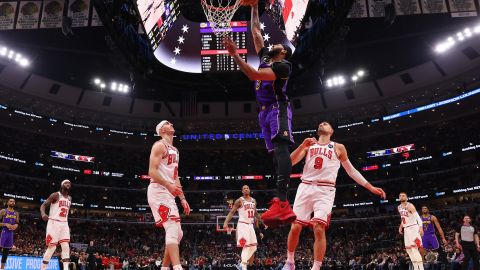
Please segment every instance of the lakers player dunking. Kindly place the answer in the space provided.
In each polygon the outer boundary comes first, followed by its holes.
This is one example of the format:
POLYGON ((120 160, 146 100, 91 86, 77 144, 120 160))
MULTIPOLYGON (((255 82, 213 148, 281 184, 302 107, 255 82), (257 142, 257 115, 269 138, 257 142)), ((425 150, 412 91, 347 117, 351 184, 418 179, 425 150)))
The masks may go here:
POLYGON ((303 226, 308 226, 312 224, 315 238, 314 247, 314 259, 313 270, 319 270, 322 264, 326 249, 326 242, 325 231, 329 224, 331 211, 333 206, 335 194, 335 187, 337 175, 340 165, 344 168, 349 176, 359 184, 374 194, 379 196, 385 198, 385 192, 380 188, 372 186, 353 166, 349 160, 345 146, 330 140, 333 133, 333 127, 327 122, 321 122, 318 128, 318 141, 314 138, 307 138, 291 155, 292 164, 295 165, 305 157, 305 165, 303 170, 302 181, 298 188, 295 199, 293 210, 297 217, 296 221, 292 224, 288 237, 287 248, 287 259, 283 269, 295 269, 294 257, 294 253, 299 241, 299 237, 303 226))
POLYGON ((401 219, 399 229, 399 233, 404 235, 405 247, 411 261, 413 265, 413 270, 424 270, 423 259, 420 250, 421 248, 423 253, 422 238, 424 233, 423 228, 423 222, 416 210, 415 206, 411 203, 408 202, 408 198, 406 192, 401 192, 399 195, 399 200, 401 203, 398 207, 398 211, 400 215, 401 219))
POLYGON ((275 164, 277 179, 277 192, 276 197, 272 200, 270 208, 261 215, 262 219, 266 225, 271 227, 283 224, 288 224, 294 221, 296 218, 287 199, 289 185, 292 166, 289 156, 289 145, 293 145, 292 127, 291 123, 292 117, 292 111, 290 106, 289 99, 286 93, 288 80, 291 72, 291 64, 288 60, 292 54, 292 50, 288 45, 280 44, 272 45, 270 50, 265 46, 261 31, 258 9, 258 1, 254 1, 255 3, 251 7, 251 27, 254 44, 256 52, 260 59, 260 66, 256 69, 245 62, 237 52, 237 48, 235 42, 230 38, 224 39, 224 44, 230 55, 239 66, 241 71, 252 81, 255 81, 255 91, 257 101, 260 107, 260 111, 258 116, 259 122, 266 145, 267 150, 273 153, 275 164))
POLYGON ((252 264, 254 257, 253 255, 257 249, 257 240, 254 228, 255 217, 257 222, 261 222, 260 216, 256 210, 256 200, 250 196, 250 189, 246 184, 242 188, 242 192, 243 196, 236 200, 231 210, 227 216, 224 223, 223 228, 228 230, 228 224, 237 210, 239 213, 239 218, 236 231, 237 242, 237 246, 242 248, 241 261, 242 270, 247 270, 247 264, 252 264))
POLYGON ((8 255, 10 251, 14 247, 13 242, 14 244, 14 231, 18 228, 19 220, 19 216, 18 212, 14 209, 15 205, 15 199, 9 199, 7 203, 7 208, 0 210, 0 225, 1 229, 0 242, 0 248, 2 249, 1 270, 5 269, 5 265, 7 261, 8 255))
POLYGON ((148 187, 147 196, 148 202, 155 220, 155 226, 164 228, 165 232, 165 251, 164 258, 162 262, 162 270, 168 269, 171 263, 174 270, 183 270, 180 263, 179 244, 183 235, 180 223, 180 216, 174 197, 179 196, 185 214, 189 216, 190 208, 183 193, 178 175, 179 153, 177 149, 173 146, 173 136, 175 131, 172 123, 165 120, 159 123, 156 127, 156 132, 162 139, 154 143, 151 150, 149 165, 149 174, 151 181, 148 187))
POLYGON ((45 270, 47 267, 51 257, 55 251, 58 244, 61 246, 61 256, 64 270, 68 270, 70 261, 70 252, 69 248, 70 236, 70 229, 68 225, 68 215, 72 200, 70 196, 71 184, 70 180, 66 179, 61 182, 61 188, 59 192, 52 193, 45 201, 40 208, 41 215, 43 220, 48 222, 46 230, 46 244, 47 248, 44 255, 41 270, 45 270), (47 207, 49 207, 49 216, 45 212, 47 207))

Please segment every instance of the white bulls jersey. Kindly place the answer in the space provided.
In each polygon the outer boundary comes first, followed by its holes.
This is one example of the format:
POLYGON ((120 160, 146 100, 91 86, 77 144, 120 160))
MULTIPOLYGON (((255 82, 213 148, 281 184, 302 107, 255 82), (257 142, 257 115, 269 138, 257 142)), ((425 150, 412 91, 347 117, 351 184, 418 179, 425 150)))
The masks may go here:
POLYGON ((254 198, 250 198, 250 201, 247 201, 243 196, 239 198, 242 202, 242 206, 238 209, 239 218, 238 222, 246 223, 249 224, 253 224, 254 222, 256 207, 254 198))
POLYGON ((64 222, 67 222, 68 216, 69 211, 71 203, 70 198, 62 195, 61 192, 58 192, 59 196, 59 198, 56 202, 51 204, 49 210, 49 219, 52 220, 64 222))
MULTIPOLYGON (((165 146, 167 150, 160 163, 160 164, 157 169, 158 172, 161 177, 166 180, 173 184, 175 184, 175 179, 177 178, 178 174, 179 153, 177 149, 174 147, 165 143, 165 142, 161 141, 165 146)), ((166 188, 162 186, 164 189, 167 190, 166 188)), ((161 185, 158 184, 158 186, 161 186, 161 185)))
POLYGON ((337 156, 335 149, 335 142, 330 142, 327 144, 321 144, 317 143, 309 147, 305 159, 305 165, 303 170, 303 174, 301 180, 311 182, 318 182, 330 184, 335 185, 338 172, 340 165, 340 161, 337 156))
POLYGON ((407 202, 407 203, 404 207, 401 203, 398 207, 398 211, 402 220, 402 226, 404 227, 408 227, 414 225, 418 225, 416 217, 411 213, 409 212, 408 207, 409 204, 411 204, 407 202))

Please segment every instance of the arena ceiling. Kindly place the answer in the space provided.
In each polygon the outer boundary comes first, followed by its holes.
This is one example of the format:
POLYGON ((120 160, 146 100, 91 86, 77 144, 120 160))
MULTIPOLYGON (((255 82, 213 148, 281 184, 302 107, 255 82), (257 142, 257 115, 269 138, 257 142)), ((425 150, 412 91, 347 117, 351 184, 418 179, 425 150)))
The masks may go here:
MULTIPOLYGON (((2 43, 17 50, 33 59, 30 68, 32 73, 41 75, 85 89, 94 89, 92 80, 95 76, 128 82, 134 79, 135 87, 130 95, 142 98, 175 100, 181 98, 181 92, 196 92, 198 100, 250 100, 254 98, 254 92, 250 90, 251 84, 242 74, 236 73, 218 75, 188 74, 164 67, 163 73, 166 81, 149 78, 129 62, 112 39, 110 33, 103 27, 95 28, 73 28, 73 35, 67 37, 58 29, 0 31, 2 43)), ((316 64, 291 80, 290 95, 297 96, 325 91, 336 91, 322 86, 322 82, 329 76, 342 73, 348 74, 360 68, 368 71, 365 80, 374 80, 423 63, 435 57, 433 48, 438 41, 468 26, 478 23, 478 17, 451 18, 449 13, 435 15, 398 16, 393 24, 386 23, 384 18, 348 19, 340 34, 323 58, 316 59, 316 64)), ((200 20, 201 12, 198 8, 190 8, 189 19, 200 20)))

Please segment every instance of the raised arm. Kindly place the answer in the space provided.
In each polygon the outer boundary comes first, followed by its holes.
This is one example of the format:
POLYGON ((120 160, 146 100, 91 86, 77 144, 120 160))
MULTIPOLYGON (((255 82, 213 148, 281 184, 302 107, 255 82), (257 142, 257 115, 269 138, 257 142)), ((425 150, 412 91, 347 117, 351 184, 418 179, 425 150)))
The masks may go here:
POLYGON ((316 143, 316 139, 314 138, 306 138, 301 145, 300 145, 292 152, 290 156, 292 164, 292 166, 296 165, 299 162, 304 158, 310 146, 316 143))
POLYGON ((163 185, 173 196, 177 196, 182 193, 181 186, 172 184, 167 180, 162 178, 158 172, 157 168, 158 168, 162 160, 167 152, 167 150, 164 144, 160 142, 156 142, 152 147, 150 157, 148 174, 151 179, 153 183, 157 183, 163 185))
POLYGON ((372 186, 351 163, 348 158, 347 150, 343 144, 335 143, 335 149, 338 154, 338 157, 343 167, 349 176, 356 182, 368 190, 372 193, 379 196, 384 199, 386 198, 385 192, 380 188, 372 186))
POLYGON ((265 46, 264 43, 263 37, 262 37, 260 24, 258 8, 258 1, 256 4, 251 6, 251 30, 253 38, 255 49, 257 54, 259 53, 261 49, 265 46))
POLYGON ((40 208, 40 210, 41 216, 44 221, 48 221, 48 217, 49 218, 45 211, 47 206, 48 208, 51 204, 56 202, 59 198, 59 194, 56 192, 54 193, 52 193, 42 204, 40 208))
POLYGON ((435 225, 435 226, 437 229, 440 235, 442 241, 445 246, 447 243, 444 233, 444 232, 439 223, 438 219, 434 216, 431 217, 433 218, 431 218, 435 225))
POLYGON ((227 216, 224 222, 223 228, 226 229, 228 228, 228 224, 231 220, 238 209, 238 208, 242 207, 242 203, 240 199, 237 199, 234 204, 231 210, 227 216))

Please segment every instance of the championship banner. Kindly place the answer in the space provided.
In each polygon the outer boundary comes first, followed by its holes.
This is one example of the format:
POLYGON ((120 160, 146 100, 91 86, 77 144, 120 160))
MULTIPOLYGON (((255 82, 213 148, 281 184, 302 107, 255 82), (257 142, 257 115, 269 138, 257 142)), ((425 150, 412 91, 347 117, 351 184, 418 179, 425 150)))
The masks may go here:
POLYGON ((64 9, 65 1, 63 0, 45 0, 43 6, 42 18, 41 19, 40 28, 60 28, 62 25, 62 21, 64 9))
POLYGON ((68 11, 68 16, 72 18, 72 27, 84 27, 88 26, 90 6, 90 0, 71 0, 69 4, 68 11))
POLYGON ((1 2, 0 5, 0 30, 11 30, 15 27, 14 26, 16 10, 18 5, 18 2, 1 2))
POLYGON ((385 6, 392 3, 392 0, 368 0, 368 4, 369 14, 370 17, 385 17, 385 6))
POLYGON ((452 18, 453 17, 465 17, 476 16, 477 14, 476 7, 474 1, 475 0, 449 0, 449 5, 452 18))
POLYGON ((367 18, 368 16, 367 8, 368 10, 367 1, 368 0, 355 0, 353 4, 349 14, 348 14, 347 18, 367 18))
POLYGON ((94 26, 103 26, 103 25, 96 10, 94 6, 92 6, 92 7, 91 24, 89 25, 94 26))
POLYGON ((41 4, 41 1, 21 1, 19 6, 19 10, 15 29, 37 29, 39 20, 41 4))
POLYGON ((445 13, 449 12, 448 11, 447 6, 445 0, 421 0, 422 12, 425 14, 445 13))
POLYGON ((414 144, 410 144, 408 145, 400 146, 387 149, 379 150, 368 152, 367 153, 367 157, 369 158, 376 157, 385 156, 412 151, 414 150, 414 144))
POLYGON ((51 151, 51 157, 69 160, 76 161, 87 162, 91 162, 93 163, 95 158, 94 157, 79 155, 64 153, 56 151, 51 151))
MULTIPOLYGON (((40 269, 42 265, 43 258, 41 257, 23 256, 8 256, 7 261, 5 266, 5 270, 21 270, 40 269)), ((60 270, 58 258, 56 258, 52 257, 49 262, 46 269, 49 270, 60 270)))
POLYGON ((421 13, 420 6, 418 2, 418 0, 395 0, 395 6, 396 14, 399 15, 410 15, 419 14, 421 13))

